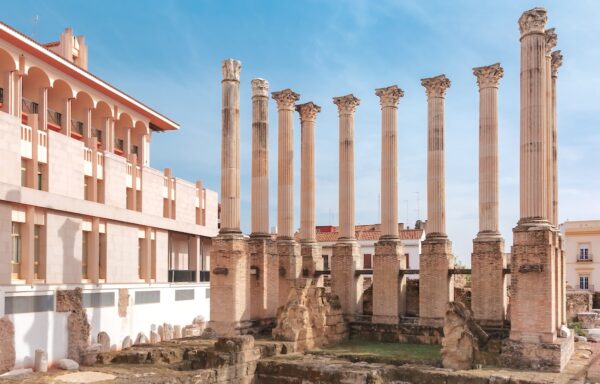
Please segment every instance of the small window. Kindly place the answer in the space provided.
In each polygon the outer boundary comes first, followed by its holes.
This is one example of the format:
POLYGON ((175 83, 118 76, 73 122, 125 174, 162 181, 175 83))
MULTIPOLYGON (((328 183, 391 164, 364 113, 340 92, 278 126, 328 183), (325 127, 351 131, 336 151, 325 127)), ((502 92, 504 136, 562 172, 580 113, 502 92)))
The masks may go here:
POLYGON ((90 232, 88 231, 83 231, 82 242, 82 260, 81 264, 82 268, 82 279, 87 279, 88 277, 88 247, 90 232))
POLYGON ((406 269, 410 269, 410 258, 408 253, 405 253, 404 256, 405 256, 406 264, 406 269))
POLYGON ((580 275, 579 278, 579 288, 584 290, 588 290, 589 288, 589 276, 585 275, 580 275))
POLYGON ((372 269, 372 255, 370 254, 364 254, 363 257, 363 268, 366 269, 372 269))
POLYGON ((589 244, 580 244, 579 246, 579 250, 578 259, 582 261, 586 261, 590 260, 589 244))
POLYGON ((12 256, 11 260, 12 268, 12 278, 17 279, 20 277, 20 269, 22 253, 21 223, 12 222, 12 227, 11 237, 12 241, 12 256))
POLYGON ((21 159, 21 186, 26 187, 27 185, 27 160, 23 159, 21 159))
POLYGON ((327 255, 323 255, 323 265, 324 270, 329 270, 329 256, 327 255))

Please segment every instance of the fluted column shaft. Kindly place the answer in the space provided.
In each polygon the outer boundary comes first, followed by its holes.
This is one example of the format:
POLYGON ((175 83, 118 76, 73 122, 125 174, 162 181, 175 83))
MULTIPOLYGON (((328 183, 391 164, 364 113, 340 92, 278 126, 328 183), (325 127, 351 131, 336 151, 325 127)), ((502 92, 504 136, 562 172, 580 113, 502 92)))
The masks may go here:
POLYGON ((355 239, 355 189, 354 166, 354 111, 361 101, 351 94, 344 96, 334 98, 334 103, 338 106, 339 118, 339 227, 340 239, 355 239))
POLYGON ((444 106, 446 89, 450 86, 450 81, 443 75, 439 76, 422 80, 422 84, 426 89, 428 100, 428 145, 427 168, 427 199, 428 209, 427 228, 428 236, 446 236, 445 197, 445 170, 444 147, 444 106))
POLYGON ((548 183, 547 150, 548 150, 546 125, 547 121, 546 109, 547 103, 546 52, 545 19, 543 23, 537 23, 521 29, 521 51, 520 94, 521 104, 520 127, 520 157, 521 161, 520 184, 520 215, 521 221, 543 220, 547 219, 548 183))
POLYGON ((311 102, 299 105, 296 108, 300 114, 301 126, 301 219, 300 238, 302 242, 316 242, 316 222, 315 218, 316 214, 315 171, 315 133, 316 115, 322 108, 311 102))
POLYGON ((272 97, 277 101, 278 111, 278 217, 278 239, 293 239, 294 232, 293 191, 293 116, 295 103, 300 96, 289 89, 272 93, 272 97))
POLYGON ((222 84, 222 129, 221 152, 221 233, 227 233, 241 232, 240 227, 240 142, 239 119, 239 84, 241 64, 238 60, 224 60, 222 66, 223 77, 222 84))
POLYGON ((553 215, 554 190, 553 188, 554 172, 553 131, 554 111, 552 107, 552 79, 551 50, 556 46, 557 40, 557 36, 554 27, 545 31, 545 39, 546 43, 545 60, 546 92, 546 124, 545 128, 546 152, 546 166, 547 170, 546 187, 547 194, 546 209, 546 219, 554 226, 553 215))
POLYGON ((489 66, 474 68, 474 73, 477 77, 480 95, 479 116, 479 227, 479 235, 499 235, 499 198, 498 169, 498 83, 503 74, 503 70, 498 63, 489 66))
POLYGON ((561 51, 554 51, 551 55, 551 89, 552 93, 551 98, 552 122, 552 189, 553 193, 552 206, 552 215, 551 217, 553 225, 558 226, 558 188, 557 151, 557 107, 556 109, 557 101, 557 93, 556 86, 558 69, 562 64, 562 56, 561 51))
POLYGON ((381 164, 381 233, 382 237, 391 238, 398 238, 398 167, 397 112, 399 99, 403 96, 403 91, 395 85, 385 88, 376 89, 376 95, 380 97, 380 102, 382 113, 382 141, 381 164))
POLYGON ((251 234, 269 234, 269 182, 268 173, 269 171, 268 162, 268 83, 265 79, 255 79, 251 81, 252 89, 252 183, 251 230, 251 234))

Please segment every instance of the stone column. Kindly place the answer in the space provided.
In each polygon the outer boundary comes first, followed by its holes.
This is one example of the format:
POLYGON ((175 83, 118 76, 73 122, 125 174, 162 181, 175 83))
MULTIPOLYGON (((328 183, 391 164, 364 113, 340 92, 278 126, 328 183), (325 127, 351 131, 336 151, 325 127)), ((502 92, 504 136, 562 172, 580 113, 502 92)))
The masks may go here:
MULTIPOLYGON (((296 110, 300 113, 301 129, 301 220, 300 236, 302 263, 302 272, 304 277, 313 277, 316 270, 323 270, 323 262, 321 248, 316 239, 316 218, 315 167, 315 125, 317 114, 321 111, 321 107, 309 101, 308 103, 297 105, 296 110)), ((319 284, 322 279, 317 279, 316 283, 319 284)))
POLYGON ((480 101, 479 108, 479 232, 473 242, 472 267, 472 303, 471 308, 475 318, 480 324, 492 326, 503 326, 508 302, 507 291, 507 280, 504 274, 506 263, 504 255, 504 241, 499 231, 498 164, 498 84, 504 73, 499 63, 488 66, 474 68, 473 72, 476 77, 479 88, 480 101))
POLYGON ((445 185, 444 152, 444 103, 445 93, 451 82, 444 74, 430 78, 422 79, 421 83, 426 89, 428 101, 428 134, 427 189, 427 233, 426 240, 422 242, 422 253, 420 257, 420 271, 419 275, 420 283, 419 299, 420 311, 420 323, 426 325, 442 325, 448 302, 454 300, 454 288, 453 279, 449 278, 448 270, 454 268, 454 256, 452 255, 451 244, 446 234, 445 217, 445 185))
MULTIPOLYGON (((558 227, 558 194, 557 145, 557 115, 556 106, 557 98, 556 85, 558 72, 558 68, 562 65, 562 55, 560 50, 551 53, 551 74, 552 80, 551 84, 552 94, 551 102, 552 116, 552 167, 553 183, 552 187, 553 191, 552 212, 551 221, 554 226, 558 227)), ((557 275, 559 276, 558 285, 559 289, 558 293, 559 315, 558 325, 566 324, 567 320, 566 313, 566 267, 563 248, 562 250, 562 238, 560 241, 561 246, 557 252, 559 256, 557 263, 558 268, 557 275)))
POLYGON ((381 238, 375 245, 375 252, 373 262, 373 323, 397 324, 400 316, 405 315, 406 301, 406 281, 405 276, 399 274, 399 269, 406 269, 406 259, 404 255, 403 246, 398 235, 398 175, 397 164, 398 156, 397 133, 397 112, 399 100, 404 94, 398 86, 394 85, 389 87, 377 89, 375 93, 380 99, 382 114, 382 144, 381 167, 381 238))
POLYGON ((263 79, 253 79, 251 83, 252 87, 252 209, 251 213, 252 233, 250 237, 249 246, 251 258, 251 268, 253 272, 251 279, 251 319, 265 319, 274 318, 279 303, 278 290, 278 260, 276 249, 269 232, 269 191, 268 168, 268 82, 263 79))
POLYGON ((279 306, 287 304, 288 295, 295 279, 299 278, 301 273, 301 264, 300 247, 294 239, 293 186, 293 115, 296 102, 301 96, 289 89, 271 93, 273 98, 277 102, 278 112, 278 221, 277 250, 279 257, 279 306))
POLYGON ((546 39, 545 28, 547 17, 545 8, 535 8, 524 13, 519 20, 521 36, 521 115, 520 191, 521 199, 520 219, 513 231, 513 243, 511 259, 511 325, 510 340, 516 347, 510 349, 520 352, 520 363, 535 366, 543 366, 547 369, 562 370, 573 350, 573 336, 557 340, 557 330, 561 312, 558 304, 563 298, 557 298, 557 261, 562 251, 561 239, 557 230, 550 225, 547 219, 548 183, 548 167, 546 154, 548 150, 547 129, 547 118, 548 98, 547 94, 546 39), (548 343, 556 344, 549 349, 548 343))
POLYGON ((222 209, 220 234, 213 241, 211 257, 210 299, 213 304, 210 309, 210 325, 219 335, 228 335, 239 334, 247 327, 250 314, 250 268, 248 243, 244 238, 240 229, 240 159, 239 106, 239 86, 241 63, 236 60, 230 59, 223 61, 222 68, 223 77, 222 84, 222 118, 221 189, 222 209))
POLYGON ((546 214, 545 216, 552 226, 557 226, 553 219, 554 191, 553 187, 554 181, 553 131, 554 112, 552 108, 552 79, 551 52, 557 43, 557 35, 554 28, 550 28, 545 31, 546 44, 545 57, 546 98, 546 121, 545 130, 546 152, 546 165, 547 169, 546 188, 548 196, 546 204, 546 214))
POLYGON ((360 256, 360 249, 355 238, 354 150, 354 111, 361 101, 353 95, 349 95, 333 98, 333 102, 337 105, 339 114, 339 230, 340 236, 333 248, 333 253, 331 263, 331 291, 339 297, 343 314, 347 317, 353 316, 356 312, 362 288, 354 273, 360 256))

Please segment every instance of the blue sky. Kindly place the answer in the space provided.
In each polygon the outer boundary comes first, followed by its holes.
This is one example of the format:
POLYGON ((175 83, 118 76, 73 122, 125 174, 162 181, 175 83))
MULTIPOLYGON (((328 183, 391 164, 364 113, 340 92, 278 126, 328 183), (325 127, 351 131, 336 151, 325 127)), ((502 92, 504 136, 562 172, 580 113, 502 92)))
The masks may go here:
MULTIPOLYGON (((337 224, 337 146, 338 134, 337 111, 330 98, 353 92, 361 101, 355 119, 357 223, 379 222, 380 110, 374 89, 397 83, 406 93, 399 106, 399 219, 413 225, 417 217, 426 218, 426 96, 419 79, 444 73, 453 81, 446 98, 446 140, 447 228, 458 258, 469 264, 472 240, 478 230, 477 188, 478 132, 478 90, 471 68, 500 62, 506 72, 499 89, 501 228, 509 250, 512 228, 518 220, 519 74, 519 36, 517 21, 522 12, 535 6, 545 6, 549 13, 549 27, 556 27, 565 62, 559 73, 558 96, 560 220, 600 219, 600 43, 600 3, 593 1, 262 1, 46 1, 22 1, 3 4, 3 21, 42 42, 56 40, 63 27, 72 26, 77 34, 84 34, 90 47, 90 71, 182 124, 182 130, 153 136, 151 165, 156 168, 173 167, 175 176, 191 180, 202 179, 209 188, 219 191, 220 137, 220 61, 226 57, 242 60, 241 103, 242 157, 242 224, 245 231, 250 230, 251 78, 262 77, 269 80, 272 91, 289 88, 301 94, 301 102, 313 101, 323 107, 317 121, 317 224, 337 224)), ((277 123, 275 102, 270 103, 271 226, 276 224, 277 123)), ((295 120, 296 221, 299 226, 299 119, 295 120)))

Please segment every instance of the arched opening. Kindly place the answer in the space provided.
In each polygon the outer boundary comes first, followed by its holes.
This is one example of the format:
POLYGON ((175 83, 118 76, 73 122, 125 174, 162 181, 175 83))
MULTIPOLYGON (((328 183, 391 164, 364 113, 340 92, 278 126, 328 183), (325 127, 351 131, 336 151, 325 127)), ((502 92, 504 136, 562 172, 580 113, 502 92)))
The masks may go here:
POLYGON ((87 116, 89 111, 94 108, 94 102, 90 95, 86 92, 80 91, 71 102, 71 137, 81 140, 91 133, 86 134, 84 131, 87 127, 88 121, 87 116))
POLYGON ((124 156, 128 158, 131 152, 132 144, 131 140, 133 132, 133 121, 130 115, 126 113, 121 113, 118 119, 115 124, 115 153, 124 156))
POLYGON ((98 137, 98 142, 99 148, 106 150, 111 147, 107 140, 111 139, 108 133, 108 128, 110 123, 108 119, 113 117, 112 110, 108 104, 103 101, 99 101, 96 106, 92 111, 92 120, 91 133, 92 137, 98 137))
POLYGON ((64 134, 66 134, 69 122, 67 121, 67 106, 70 100, 73 96, 73 92, 70 86, 63 80, 58 79, 54 82, 53 87, 48 90, 48 96, 47 125, 49 129, 60 131, 64 134))
POLYGON ((14 59, 7 51, 0 49, 0 110, 6 113, 11 113, 11 98, 12 96, 10 90, 14 89, 14 84, 13 73, 16 69, 16 63, 14 59))
MULTIPOLYGON (((35 124, 33 121, 40 111, 39 110, 43 95, 44 89, 50 87, 50 81, 46 73, 38 67, 31 67, 23 77, 22 82, 22 122, 27 125, 35 124)), ((47 128, 45 127, 37 127, 43 131, 47 128)))

